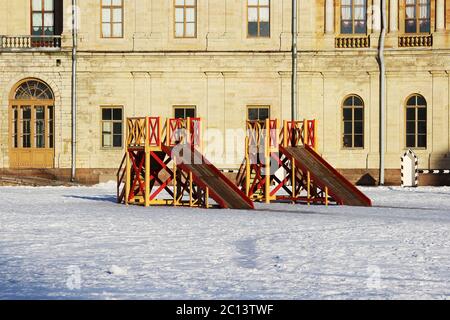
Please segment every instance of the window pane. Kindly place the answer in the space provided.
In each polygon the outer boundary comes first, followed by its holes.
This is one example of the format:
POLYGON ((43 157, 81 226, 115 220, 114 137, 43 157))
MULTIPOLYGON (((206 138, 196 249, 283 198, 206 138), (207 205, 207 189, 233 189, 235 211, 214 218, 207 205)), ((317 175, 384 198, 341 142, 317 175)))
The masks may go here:
POLYGON ((33 11, 42 11, 42 0, 33 0, 32 3, 32 7, 33 11))
POLYGON ((195 9, 193 8, 187 8, 186 11, 186 22, 195 22, 195 9))
POLYGON ((357 134, 363 134, 363 123, 360 121, 356 121, 354 125, 354 133, 357 134))
POLYGON ((258 9, 256 8, 249 8, 248 11, 248 22, 257 22, 258 20, 258 9))
POLYGON ((418 134, 426 134, 427 132, 427 125, 426 121, 419 121, 418 124, 418 134))
POLYGON ((260 8, 259 12, 259 16, 260 22, 269 22, 270 20, 270 12, 269 8, 260 8))
POLYGON ((415 134, 416 130, 416 126, 414 121, 408 121, 406 124, 406 130, 407 134, 415 134))
POLYGON ((113 9, 113 22, 122 22, 122 9, 120 8, 116 8, 118 9, 113 9))
POLYGON ((344 122, 344 134, 350 134, 350 136, 353 132, 353 127, 352 122, 344 122))
POLYGON ((54 26, 54 17, 53 13, 46 13, 44 16, 44 26, 54 26))
POLYGON ((253 108, 249 108, 248 111, 248 120, 253 121, 259 120, 258 119, 258 109, 253 108))
POLYGON ((113 120, 122 120, 122 109, 120 108, 117 108, 113 109, 113 120))
POLYGON ((184 22, 184 9, 182 8, 176 8, 175 11, 175 21, 178 22, 184 22))
POLYGON ((415 108, 407 108, 407 113, 406 117, 408 121, 414 121, 416 117, 415 118, 416 111, 415 113, 415 108))
POLYGON ((418 108, 418 120, 427 120, 427 112, 426 108, 418 108))
POLYGON ((102 139, 102 146, 105 147, 111 147, 112 145, 112 136, 109 134, 103 134, 102 139))
POLYGON ((352 109, 350 108, 344 108, 343 112, 343 116, 345 121, 351 121, 353 117, 352 116, 352 109))
POLYGON ((102 9, 102 22, 111 22, 111 11, 108 7, 108 9, 102 9))
POLYGON ((259 110, 259 120, 265 120, 269 118, 269 109, 267 108, 262 108, 260 109, 259 110))
POLYGON ((261 22, 260 25, 260 36, 263 37, 269 37, 270 35, 270 23, 266 22, 261 22))
POLYGON ((418 138, 418 143, 417 147, 422 148, 426 148, 427 146, 427 140, 426 135, 419 135, 418 138))
POLYGON ((417 105, 420 106, 426 106, 427 104, 425 98, 422 96, 417 96, 417 105))
POLYGON ((186 26, 186 31, 185 36, 188 37, 195 37, 195 23, 187 23, 186 26))
POLYGON ((416 96, 412 96, 414 97, 409 98, 407 104, 409 106, 415 106, 416 104, 416 96))
POLYGON ((110 108, 103 108, 102 111, 102 120, 112 120, 112 109, 110 108))
POLYGON ((102 33, 103 37, 111 37, 111 25, 108 23, 103 23, 102 26, 102 33))
POLYGON ((196 116, 195 113, 195 109, 193 108, 187 108, 185 112, 186 118, 191 117, 189 118, 194 118, 196 116))
POLYGON ((355 108, 354 110, 354 114, 355 120, 359 120, 362 121, 363 119, 363 109, 361 108, 355 108))
POLYGON ((33 23, 32 21, 33 26, 42 26, 43 22, 42 18, 43 18, 41 13, 33 13, 32 18, 33 16, 33 23))
POLYGON ((182 23, 176 23, 175 28, 175 36, 178 37, 183 37, 184 35, 184 24, 182 23))
POLYGON ((122 23, 114 23, 113 26, 113 37, 120 37, 124 36, 122 34, 122 23))
POLYGON ((406 140, 406 147, 410 148, 414 148, 416 147, 415 142, 415 135, 407 135, 406 140))
POLYGON ((361 34, 365 34, 367 32, 366 23, 365 21, 357 21, 359 22, 355 22, 355 33, 361 34))
POLYGON ((122 133, 122 123, 114 123, 113 126, 113 134, 117 135, 121 135, 122 133))
POLYGON ((416 33, 417 31, 417 27, 416 20, 407 20, 406 23, 405 29, 406 33, 416 33))
POLYGON ((120 135, 114 135, 113 138, 113 147, 121 147, 122 145, 122 136, 120 135))
POLYGON ((178 108, 176 108, 175 111, 175 118, 185 119, 183 118, 185 118, 185 114, 184 109, 178 108))
POLYGON ((343 141, 343 145, 345 148, 349 148, 353 147, 352 144, 352 136, 350 135, 344 135, 343 141))
POLYGON ((249 22, 248 25, 248 35, 251 36, 255 37, 258 36, 258 23, 256 22, 249 22))
POLYGON ((112 122, 106 121, 107 122, 103 122, 102 128, 102 132, 106 134, 111 134, 112 132, 112 122))
POLYGON ((354 146, 352 147, 357 148, 363 148, 364 146, 363 135, 355 135, 354 142, 354 146))
POLYGON ((46 11, 52 11, 54 10, 53 5, 54 0, 45 0, 44 3, 45 12, 46 11))

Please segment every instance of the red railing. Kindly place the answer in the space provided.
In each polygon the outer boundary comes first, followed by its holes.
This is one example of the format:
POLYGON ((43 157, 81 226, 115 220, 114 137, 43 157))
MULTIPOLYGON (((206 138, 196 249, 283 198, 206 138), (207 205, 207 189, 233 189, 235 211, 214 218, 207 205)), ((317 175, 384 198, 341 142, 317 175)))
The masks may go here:
POLYGON ((199 118, 189 118, 188 121, 190 126, 189 131, 190 139, 189 143, 193 146, 196 147, 200 147, 201 145, 201 119, 199 118))
POLYGON ((161 145, 161 121, 160 117, 149 117, 148 120, 148 138, 149 146, 152 147, 160 147, 161 145))

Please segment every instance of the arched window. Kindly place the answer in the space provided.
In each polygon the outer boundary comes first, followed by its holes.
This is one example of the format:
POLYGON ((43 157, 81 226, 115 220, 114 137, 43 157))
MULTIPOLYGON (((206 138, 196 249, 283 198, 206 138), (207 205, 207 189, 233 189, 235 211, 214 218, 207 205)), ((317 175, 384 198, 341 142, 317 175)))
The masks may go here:
POLYGON ((42 100, 53 100, 53 93, 50 87, 46 84, 38 80, 27 80, 20 85, 16 90, 14 96, 14 100, 29 100, 33 99, 42 100))
POLYGON ((367 0, 341 0, 341 34, 367 34, 367 0))
POLYGON ((345 99, 342 107, 343 109, 343 148, 364 148, 364 102, 360 97, 355 95, 351 95, 345 99))
POLYGON ((408 98, 406 105, 406 148, 427 148, 427 103, 424 97, 420 95, 416 94, 408 98))
POLYGON ((431 27, 431 0, 406 0, 405 9, 405 33, 430 33, 431 27))

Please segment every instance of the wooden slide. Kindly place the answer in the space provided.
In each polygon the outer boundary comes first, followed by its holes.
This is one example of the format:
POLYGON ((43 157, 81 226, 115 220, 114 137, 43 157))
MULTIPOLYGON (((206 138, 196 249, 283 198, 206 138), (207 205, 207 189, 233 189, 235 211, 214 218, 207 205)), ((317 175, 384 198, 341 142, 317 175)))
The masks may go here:
POLYGON ((323 188, 328 187, 329 193, 337 202, 343 205, 354 206, 361 206, 368 207, 372 206, 371 200, 327 162, 309 146, 289 147, 284 147, 280 146, 280 151, 284 153, 287 156, 295 159, 296 165, 305 172, 310 172, 312 178, 316 184, 323 188))
POLYGON ((192 148, 183 148, 180 150, 174 150, 174 147, 162 146, 163 151, 173 159, 176 158, 178 167, 187 172, 192 173, 193 179, 196 184, 204 188, 208 187, 210 196, 223 208, 249 210, 254 209, 254 205, 252 201, 231 181, 219 170, 212 164, 199 152, 192 148))

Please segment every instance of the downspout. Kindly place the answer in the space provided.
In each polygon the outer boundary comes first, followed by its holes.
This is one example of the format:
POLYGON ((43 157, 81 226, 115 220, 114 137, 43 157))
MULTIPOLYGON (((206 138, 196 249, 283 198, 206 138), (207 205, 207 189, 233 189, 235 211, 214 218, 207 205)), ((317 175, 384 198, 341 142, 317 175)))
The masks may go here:
POLYGON ((381 0, 381 30, 379 42, 378 53, 378 58, 380 77, 380 90, 379 94, 380 106, 380 110, 379 114, 380 118, 380 139, 379 143, 380 153, 380 161, 379 168, 380 166, 379 177, 379 183, 382 187, 385 183, 385 151, 386 129, 385 115, 386 113, 386 71, 384 55, 386 32, 387 23, 386 0, 381 0))
POLYGON ((291 120, 296 122, 297 118, 297 94, 298 96, 297 89, 298 91, 297 84, 297 71, 298 51, 297 44, 298 30, 297 7, 297 0, 292 0, 292 71, 291 94, 291 120))
POLYGON ((72 153, 71 158, 71 180, 73 183, 76 179, 76 151, 77 143, 76 138, 77 132, 76 128, 77 124, 76 118, 77 112, 77 27, 77 0, 72 0, 72 37, 73 41, 72 50, 72 71, 71 94, 71 107, 72 129, 72 144, 71 149, 72 153))

